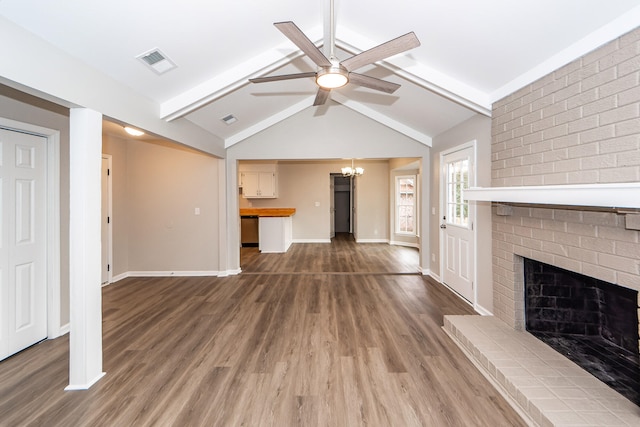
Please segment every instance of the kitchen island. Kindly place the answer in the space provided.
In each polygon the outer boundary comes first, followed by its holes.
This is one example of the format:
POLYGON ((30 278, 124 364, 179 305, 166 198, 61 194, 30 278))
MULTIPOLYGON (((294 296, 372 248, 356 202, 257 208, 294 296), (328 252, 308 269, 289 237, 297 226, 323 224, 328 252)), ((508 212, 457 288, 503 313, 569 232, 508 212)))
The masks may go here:
POLYGON ((292 217, 295 213, 295 208, 240 208, 240 217, 258 216, 259 222, 258 231, 259 239, 258 246, 261 253, 283 253, 287 251, 292 242, 292 217))

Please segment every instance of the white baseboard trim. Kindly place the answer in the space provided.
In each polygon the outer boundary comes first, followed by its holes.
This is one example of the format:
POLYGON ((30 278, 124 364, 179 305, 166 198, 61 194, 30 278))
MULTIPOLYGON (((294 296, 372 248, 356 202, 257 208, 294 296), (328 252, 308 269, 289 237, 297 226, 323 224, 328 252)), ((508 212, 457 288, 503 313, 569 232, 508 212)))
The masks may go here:
POLYGON ((68 323, 64 325, 59 325, 57 329, 48 329, 47 332, 48 334, 46 339, 48 340, 52 340, 60 337, 68 333, 69 333, 70 327, 70 323, 68 323))
POLYGON ((58 336, 61 336, 66 334, 69 333, 70 329, 70 323, 66 323, 65 325, 61 325, 60 327, 58 336))
POLYGON ((129 277, 170 277, 174 276, 177 277, 200 276, 217 276, 219 272, 217 271, 133 271, 129 273, 129 277))
POLYGON ((129 273, 127 272, 114 276, 112 276, 112 278, 110 282, 102 286, 108 286, 108 285, 124 279, 128 277, 129 277, 129 273))
POLYGON ((440 283, 442 283, 441 278, 439 276, 428 270, 426 271, 429 271, 429 274, 432 278, 440 283))
POLYGON ((222 272, 216 271, 130 271, 112 277, 111 282, 104 284, 103 287, 121 280, 131 277, 200 277, 207 276, 224 277, 232 274, 239 274, 240 270, 239 268, 236 273, 235 270, 231 270, 222 272))
POLYGON ((483 316, 493 316, 493 313, 482 306, 478 304, 474 304, 474 310, 479 314, 483 316))
POLYGON ((239 274, 243 271, 239 268, 238 269, 221 271, 219 272, 218 273, 217 277, 226 277, 239 274))
MULTIPOLYGON (((475 304, 467 300, 452 288, 440 280, 437 280, 440 284, 448 289, 456 296, 461 300, 470 306, 475 309, 475 304)), ((435 280, 436 275, 432 275, 432 276, 435 280)))
POLYGON ((70 384, 63 390, 68 391, 70 391, 87 390, 98 381, 103 377, 105 376, 106 372, 102 372, 95 378, 86 384, 70 384))
POLYGON ((331 243, 331 239, 295 239, 291 242, 296 243, 331 243))
POLYGON ((356 243, 385 243, 389 244, 389 240, 387 239, 356 239, 356 243))
POLYGON ((398 241, 390 241, 389 244, 392 245, 408 247, 419 249, 419 244, 415 243, 406 242, 398 241))

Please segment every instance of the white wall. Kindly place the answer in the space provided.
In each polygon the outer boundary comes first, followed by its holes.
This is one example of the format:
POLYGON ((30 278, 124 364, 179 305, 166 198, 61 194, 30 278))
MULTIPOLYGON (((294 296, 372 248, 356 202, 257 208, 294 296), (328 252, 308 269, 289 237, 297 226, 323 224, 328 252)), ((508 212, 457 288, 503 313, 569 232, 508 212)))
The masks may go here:
MULTIPOLYGON (((491 119, 481 115, 476 115, 457 126, 433 138, 434 148, 432 163, 431 196, 431 206, 436 207, 436 214, 432 216, 430 231, 429 235, 430 241, 431 254, 435 254, 436 262, 432 263, 431 269, 436 277, 440 275, 440 255, 439 251, 440 243, 440 214, 439 210, 440 196, 440 156, 441 152, 465 143, 475 140, 477 141, 476 186, 491 187, 491 119)), ((491 266, 492 262, 491 207, 489 202, 477 202, 476 240, 477 253, 476 266, 477 273, 476 282, 476 308, 483 312, 493 312, 493 283, 491 266)))
MULTIPOLYGON (((230 223, 228 230, 229 269, 239 268, 239 239, 237 183, 237 160, 293 160, 326 159, 384 159, 404 157, 412 157, 420 159, 420 167, 423 172, 423 181, 424 201, 428 204, 428 194, 430 174, 430 148, 422 144, 341 105, 331 102, 328 108, 311 107, 227 149, 227 178, 228 184, 227 213, 230 223)), ((387 199, 378 203, 384 204, 384 219, 388 223, 388 187, 389 175, 387 166, 383 189, 384 195, 375 189, 375 197, 387 199)), ((423 257, 421 264, 425 272, 429 267, 429 260, 423 257)), ((362 182, 364 196, 366 196, 370 188, 362 182)), ((378 235, 388 233, 388 224, 384 231, 378 227, 378 235)), ((422 216, 423 224, 428 224, 429 217, 422 216)), ((374 238, 376 234, 372 234, 369 238, 374 238)), ((335 163, 343 164, 344 160, 335 163)))

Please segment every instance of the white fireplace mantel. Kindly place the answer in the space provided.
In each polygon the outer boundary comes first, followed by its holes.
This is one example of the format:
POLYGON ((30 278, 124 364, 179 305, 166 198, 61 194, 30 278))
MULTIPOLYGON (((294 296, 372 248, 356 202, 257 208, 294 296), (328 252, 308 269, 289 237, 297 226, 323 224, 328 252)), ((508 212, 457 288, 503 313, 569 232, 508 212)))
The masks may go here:
POLYGON ((466 200, 527 204, 600 207, 624 209, 640 209, 640 182, 633 183, 621 183, 565 185, 531 186, 501 187, 473 187, 464 191, 463 196, 466 200))

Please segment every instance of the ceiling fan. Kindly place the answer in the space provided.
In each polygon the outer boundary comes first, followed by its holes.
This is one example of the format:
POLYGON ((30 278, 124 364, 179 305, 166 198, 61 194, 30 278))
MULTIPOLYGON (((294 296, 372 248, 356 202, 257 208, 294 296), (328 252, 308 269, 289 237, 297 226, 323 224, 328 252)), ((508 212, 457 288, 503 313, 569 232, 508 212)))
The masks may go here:
POLYGON ((330 2, 330 54, 328 58, 293 22, 289 21, 273 23, 276 27, 312 60, 318 67, 317 71, 265 77, 253 78, 248 80, 253 83, 260 83, 301 78, 314 77, 318 89, 313 105, 315 106, 322 105, 328 100, 331 90, 342 87, 349 83, 391 94, 401 86, 399 84, 353 72, 355 70, 383 59, 419 46, 420 43, 415 34, 411 32, 350 57, 342 61, 338 60, 334 54, 335 46, 334 21, 333 0, 330 2))

